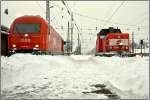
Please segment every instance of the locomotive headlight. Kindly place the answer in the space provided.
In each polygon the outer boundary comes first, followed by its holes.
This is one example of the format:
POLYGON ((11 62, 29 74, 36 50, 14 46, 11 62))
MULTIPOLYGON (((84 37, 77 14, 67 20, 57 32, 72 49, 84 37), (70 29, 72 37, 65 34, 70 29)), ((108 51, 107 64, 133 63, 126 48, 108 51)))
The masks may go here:
POLYGON ((23 35, 26 37, 28 37, 28 34, 23 35))
POLYGON ((17 46, 14 44, 11 46, 15 48, 17 46))
POLYGON ((120 36, 117 36, 118 39, 120 39, 120 36))
POLYGON ((37 48, 40 46, 37 44, 34 46, 37 48))

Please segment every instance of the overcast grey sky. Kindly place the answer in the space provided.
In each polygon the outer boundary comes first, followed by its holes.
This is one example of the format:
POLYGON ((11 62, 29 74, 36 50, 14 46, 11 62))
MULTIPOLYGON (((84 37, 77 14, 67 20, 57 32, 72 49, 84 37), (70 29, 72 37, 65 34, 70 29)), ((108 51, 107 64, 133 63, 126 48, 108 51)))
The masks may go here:
MULTIPOLYGON (((68 6, 74 14, 75 23, 78 25, 82 34, 82 39, 84 43, 83 42, 83 47, 85 46, 88 50, 94 46, 95 44, 96 35, 100 29, 105 28, 107 28, 111 26, 120 28, 123 32, 127 33, 128 32, 131 34, 133 31, 135 34, 135 38, 137 42, 140 39, 146 39, 149 35, 149 1, 65 1, 68 6), (96 32, 96 27, 98 27, 98 29, 96 32), (89 29, 93 29, 94 30, 89 30, 89 29), (88 47, 85 45, 89 45, 88 47)), ((5 25, 9 27, 12 22, 16 17, 24 15, 39 15, 45 18, 45 10, 46 6, 45 1, 2 1, 1 8, 1 24, 5 25), (7 16, 3 13, 6 8, 10 9, 9 10, 9 14, 7 16)), ((71 19, 67 12, 65 7, 62 3, 61 1, 51 1, 50 5, 53 6, 51 5, 55 6, 50 10, 51 24, 52 25, 60 32, 62 36, 66 39, 67 31, 67 21, 71 19), (63 26, 63 30, 59 28, 63 26)), ((76 28, 74 28, 74 44, 76 44, 77 40, 77 34, 78 32, 76 28)))

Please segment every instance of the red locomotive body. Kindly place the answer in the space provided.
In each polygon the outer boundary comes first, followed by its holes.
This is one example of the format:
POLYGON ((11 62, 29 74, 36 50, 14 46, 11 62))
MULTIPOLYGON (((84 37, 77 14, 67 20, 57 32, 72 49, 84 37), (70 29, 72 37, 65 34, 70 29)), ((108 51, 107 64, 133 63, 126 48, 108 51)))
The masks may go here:
POLYGON ((56 30, 55 30, 51 25, 49 30, 48 25, 48 23, 42 17, 38 16, 21 16, 23 17, 16 18, 12 24, 10 28, 9 33, 10 33, 8 39, 8 47, 10 52, 32 52, 36 51, 37 52, 55 54, 55 53, 59 54, 63 54, 64 52, 64 42, 62 38, 56 30))
POLYGON ((107 55, 109 56, 114 55, 120 53, 118 54, 122 53, 120 54, 126 54, 126 55, 130 53, 131 56, 131 47, 129 37, 129 33, 121 33, 121 30, 119 29, 115 29, 112 27, 108 28, 110 29, 103 29, 97 34, 96 49, 96 55, 107 55))

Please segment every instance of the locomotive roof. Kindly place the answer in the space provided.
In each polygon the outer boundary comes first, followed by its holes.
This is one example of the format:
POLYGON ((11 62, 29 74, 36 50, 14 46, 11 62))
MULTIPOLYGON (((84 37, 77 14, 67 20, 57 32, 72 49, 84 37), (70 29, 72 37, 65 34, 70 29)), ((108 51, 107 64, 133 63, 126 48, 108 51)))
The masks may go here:
MULTIPOLYGON (((16 18, 14 22, 26 22, 23 20, 27 18, 28 19, 32 19, 32 18, 39 22, 42 22, 48 25, 48 23, 45 19, 38 15, 23 15, 25 16, 21 16, 17 18, 16 18)), ((58 29, 57 32, 56 29, 52 26, 50 24, 50 28, 54 29, 56 31, 57 33, 58 29)), ((63 38, 59 32, 58 31, 58 35, 60 35, 62 39, 63 39, 63 38)), ((34 20, 29 20, 32 21, 34 20)))
POLYGON ((45 19, 38 15, 25 15, 23 16, 17 17, 15 20, 15 22, 21 22, 25 19, 30 19, 28 18, 32 19, 33 18, 37 21, 47 23, 47 21, 45 19))
POLYGON ((107 35, 109 33, 122 33, 120 29, 117 28, 115 29, 111 27, 107 29, 101 29, 99 33, 97 34, 103 35, 107 35))

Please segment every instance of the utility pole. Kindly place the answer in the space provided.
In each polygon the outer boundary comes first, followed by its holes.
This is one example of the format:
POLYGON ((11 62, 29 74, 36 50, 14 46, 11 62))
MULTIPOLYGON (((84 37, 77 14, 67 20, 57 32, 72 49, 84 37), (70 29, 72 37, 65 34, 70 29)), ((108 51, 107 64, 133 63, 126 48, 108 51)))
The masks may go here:
POLYGON ((70 52, 70 46, 71 48, 70 43, 70 33, 69 29, 70 31, 69 25, 70 27, 69 22, 68 20, 68 28, 67 41, 67 49, 66 47, 68 55, 70 52))
POLYGON ((80 41, 79 39, 79 44, 80 54, 81 56, 81 39, 79 37, 80 41))
POLYGON ((71 17, 71 51, 72 53, 73 45, 73 26, 74 28, 73 21, 74 21, 73 14, 69 8, 64 1, 65 0, 61 0, 63 4, 66 8, 68 12, 68 13, 71 17))
POLYGON ((77 54, 80 54, 80 39, 79 41, 80 37, 79 39, 79 32, 78 35, 78 45, 77 54))
POLYGON ((144 54, 145 52, 145 39, 142 41, 144 42, 143 44, 144 54))
POLYGON ((73 13, 71 13, 71 53, 73 49, 73 26, 74 28, 73 22, 74 18, 73 20, 73 13))
POLYGON ((141 50, 141 56, 143 56, 142 49, 144 42, 143 40, 140 40, 141 50))
POLYGON ((46 0, 46 19, 48 23, 49 26, 50 24, 50 11, 49 4, 49 0, 46 0))
MULTIPOLYGON (((46 0, 46 19, 48 23, 48 34, 50 34, 50 11, 49 4, 49 0, 46 0)), ((44 36, 42 39, 42 40, 44 44, 44 36)))
POLYGON ((78 48, 80 44, 79 37, 79 32, 78 34, 78 48))
POLYGON ((132 32, 132 53, 134 53, 134 43, 135 45, 134 40, 134 32, 132 32))

